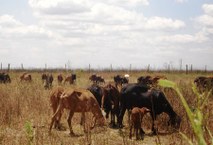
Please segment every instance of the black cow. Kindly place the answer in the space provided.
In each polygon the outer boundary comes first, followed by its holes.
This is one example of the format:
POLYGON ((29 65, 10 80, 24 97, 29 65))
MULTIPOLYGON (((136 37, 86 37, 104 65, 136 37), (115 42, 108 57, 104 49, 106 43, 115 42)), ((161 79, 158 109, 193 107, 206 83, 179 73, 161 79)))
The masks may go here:
POLYGON ((119 111, 119 93, 117 89, 113 86, 110 84, 109 84, 104 87, 102 87, 96 84, 94 84, 88 88, 87 89, 94 95, 98 102, 100 106, 106 113, 106 118, 110 117, 109 116, 109 113, 111 113, 111 120, 110 125, 111 123, 112 127, 115 127, 115 117, 116 115, 118 119, 119 111))
POLYGON ((98 102, 99 106, 101 107, 102 100, 103 94, 103 88, 98 85, 94 84, 93 85, 87 88, 95 97, 98 102))
POLYGON ((44 88, 46 89, 50 89, 52 86, 53 78, 52 74, 45 74, 47 75, 43 77, 45 78, 42 78, 44 82, 44 88))
POLYGON ((128 80, 126 77, 121 77, 120 75, 116 75, 115 77, 114 75, 114 80, 116 87, 119 85, 123 86, 121 85, 125 84, 128 84, 129 81, 128 80))
POLYGON ((152 80, 151 76, 142 76, 138 78, 137 81, 139 84, 151 86, 152 82, 152 80))
POLYGON ((119 106, 120 94, 117 88, 113 86, 110 84, 109 84, 104 87, 103 88, 104 96, 103 94, 102 104, 102 108, 103 106, 106 113, 106 118, 108 118, 110 112, 111 114, 111 120, 110 125, 111 123, 112 127, 116 127, 115 118, 116 117, 117 117, 117 121, 118 123, 119 111, 120 113, 119 108, 119 106))
POLYGON ((9 74, 2 72, 4 73, 0 73, 0 83, 11 83, 11 80, 9 74))
POLYGON ((199 91, 203 92, 204 91, 208 91, 212 89, 213 87, 213 77, 210 77, 200 76, 196 78, 195 77, 194 84, 198 87, 199 91))
POLYGON ((122 124, 123 117, 126 110, 127 109, 131 109, 134 107, 145 107, 149 109, 150 109, 150 113, 153 121, 152 124, 152 130, 154 134, 156 134, 156 130, 154 126, 154 122, 156 119, 157 115, 158 115, 164 112, 168 114, 170 118, 169 122, 167 122, 173 126, 173 127, 178 128, 180 127, 181 118, 175 113, 172 107, 166 98, 166 97, 163 92, 162 92, 158 90, 148 90, 148 88, 149 87, 136 84, 130 84, 132 85, 128 85, 122 88, 121 93, 121 102, 119 118, 119 127, 120 127, 124 126, 122 124))

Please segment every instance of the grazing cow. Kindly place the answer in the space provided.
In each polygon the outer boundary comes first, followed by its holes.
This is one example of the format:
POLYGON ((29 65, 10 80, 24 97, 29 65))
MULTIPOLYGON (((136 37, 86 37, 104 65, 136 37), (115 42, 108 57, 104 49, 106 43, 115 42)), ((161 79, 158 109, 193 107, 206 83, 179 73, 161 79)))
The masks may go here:
POLYGON ((47 75, 46 73, 43 73, 41 77, 42 81, 42 83, 44 83, 46 79, 47 75))
POLYGON ((156 90, 151 90, 147 91, 147 87, 145 86, 141 86, 137 84, 132 84, 134 85, 128 85, 122 88, 121 93, 120 111, 119 118, 119 127, 120 127, 124 126, 122 124, 123 117, 126 110, 127 109, 131 109, 134 107, 145 107, 149 109, 150 109, 150 113, 152 118, 152 128, 153 134, 156 134, 156 130, 154 126, 154 122, 156 119, 157 115, 158 115, 164 112, 169 115, 170 120, 169 120, 168 124, 171 124, 173 127, 178 129, 180 126, 181 119, 174 111, 172 107, 166 98, 166 97, 163 92, 156 90))
POLYGON ((105 83, 105 81, 103 77, 95 74, 92 74, 89 78, 89 80, 93 82, 93 84, 105 83))
POLYGON ((71 75, 66 77, 64 81, 64 85, 66 82, 69 82, 69 84, 74 84, 74 83, 76 80, 76 74, 71 74, 71 75))
POLYGON ((111 113, 111 120, 110 125, 111 123, 112 127, 115 127, 115 115, 118 119, 119 111, 119 93, 117 89, 113 86, 110 84, 109 84, 104 87, 100 87, 99 85, 95 84, 94 84, 87 89, 95 96, 95 97, 98 102, 100 107, 106 112, 106 118, 110 117, 109 116, 109 113, 111 113))
MULTIPOLYGON (((54 115, 58 107, 59 103, 60 97, 64 91, 64 88, 60 87, 56 87, 58 88, 55 88, 51 91, 50 96, 50 105, 53 111, 53 115, 54 115)), ((60 124, 60 120, 62 115, 61 113, 56 119, 54 123, 55 123, 54 126, 55 128, 59 129, 61 128, 60 124)))
POLYGON ((110 112, 111 114, 111 120, 110 125, 111 123, 112 127, 115 127, 116 126, 115 121, 115 117, 116 115, 118 121, 119 111, 119 106, 120 94, 117 88, 113 86, 110 84, 109 84, 104 87, 103 88, 103 94, 101 107, 105 110, 106 114, 106 118, 108 118, 110 112))
POLYGON ((163 76, 156 76, 152 78, 151 83, 153 87, 156 87, 160 79, 163 80, 167 80, 167 77, 163 76))
POLYGON ((151 86, 152 82, 152 80, 151 76, 142 76, 137 79, 138 84, 143 84, 144 85, 151 86))
POLYGON ((100 85, 94 84, 92 85, 86 89, 88 90, 93 94, 98 102, 99 106, 101 107, 102 100, 103 94, 103 87, 98 86, 100 85))
POLYGON ((200 76, 196 78, 195 78, 194 82, 196 86, 197 86, 200 91, 208 91, 212 89, 213 87, 213 77, 208 77, 200 76))
POLYGON ((104 85, 105 81, 104 78, 101 76, 97 76, 96 81, 97 85, 99 83, 103 83, 104 85))
POLYGON ((50 89, 52 86, 53 78, 52 74, 47 74, 45 78, 44 79, 44 88, 46 89, 50 89))
POLYGON ((93 95, 92 93, 87 90, 69 89, 71 90, 64 91, 62 95, 61 94, 60 99, 58 107, 55 113, 52 118, 49 131, 51 131, 53 124, 56 120, 58 115, 59 117, 64 109, 68 109, 70 110, 68 120, 67 120, 69 127, 70 131, 70 135, 74 135, 74 133, 72 129, 71 121, 73 116, 75 112, 81 112, 83 116, 84 127, 84 131, 86 131, 85 120, 85 113, 88 112, 92 112, 94 121, 94 123, 91 128, 92 129, 95 125, 96 121, 98 121, 98 124, 102 126, 104 125, 105 121, 100 108, 97 101, 93 95))
POLYGON ((21 82, 22 81, 31 82, 32 80, 32 79, 31 75, 27 73, 23 73, 20 77, 21 82))
POLYGON ((92 74, 89 78, 89 80, 93 82, 94 84, 96 81, 97 75, 96 74, 92 74))
POLYGON ((159 80, 162 79, 168 79, 164 76, 157 76, 153 77, 149 76, 142 76, 137 79, 138 84, 141 84, 146 85, 150 87, 156 87, 158 83, 159 80))
POLYGON ((11 80, 9 74, 2 72, 4 73, 0 73, 0 83, 11 83, 11 80))
POLYGON ((140 108, 136 107, 134 107, 131 112, 131 116, 130 127, 130 132, 129 137, 131 140, 132 136, 132 128, 134 125, 134 129, 136 138, 137 141, 139 138, 138 131, 140 131, 140 135, 142 140, 144 139, 144 133, 142 127, 141 128, 143 116, 148 112, 150 112, 150 110, 145 107, 140 108))
POLYGON ((115 77, 114 75, 114 80, 116 88, 118 88, 118 85, 122 86, 124 84, 128 84, 129 81, 128 80, 126 77, 121 77, 120 75, 116 75, 115 77))
POLYGON ((63 79, 62 73, 61 75, 60 73, 57 77, 58 83, 60 85, 62 83, 63 79))

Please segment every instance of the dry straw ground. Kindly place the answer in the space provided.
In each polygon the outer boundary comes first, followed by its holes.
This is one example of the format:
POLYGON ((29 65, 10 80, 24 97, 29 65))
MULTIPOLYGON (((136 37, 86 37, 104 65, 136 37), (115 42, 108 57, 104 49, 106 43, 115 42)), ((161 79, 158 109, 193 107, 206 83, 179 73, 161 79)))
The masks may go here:
MULTIPOLYGON (((72 121, 74 133, 78 134, 74 137, 70 137, 68 133, 68 128, 66 120, 67 112, 64 113, 62 119, 62 123, 66 130, 60 131, 53 129, 51 134, 48 133, 48 129, 51 119, 52 111, 49 105, 49 94, 51 90, 44 90, 41 79, 41 73, 35 72, 31 72, 33 80, 33 82, 29 83, 20 82, 19 79, 21 72, 9 72, 13 83, 9 84, 0 84, 0 144, 11 145, 36 144, 67 145, 71 144, 78 145, 76 144, 83 145, 89 144, 98 145, 121 145, 125 144, 127 145, 148 144, 181 145, 187 143, 178 132, 173 132, 173 130, 167 126, 168 116, 165 114, 161 114, 157 119, 156 123, 158 127, 159 135, 155 136, 150 135, 151 119, 149 115, 146 115, 143 121, 143 125, 146 133, 144 141, 136 141, 135 138, 129 141, 128 133, 129 135, 129 130, 127 122, 127 118, 125 115, 124 122, 125 126, 122 130, 107 128, 96 128, 89 133, 84 134, 83 129, 80 125, 80 114, 75 114, 72 121)), ((191 89, 192 85, 191 84, 195 77, 201 75, 213 75, 211 74, 201 74, 193 73, 187 75, 183 73, 156 73, 130 72, 130 82, 136 82, 137 77, 144 75, 165 75, 168 79, 177 83, 186 99, 192 110, 196 108, 196 97, 191 89)), ((177 114, 181 116, 182 120, 180 131, 188 136, 192 140, 194 140, 194 135, 188 119, 181 103, 177 95, 174 91, 167 89, 163 89, 167 97, 177 114)), ((204 109, 204 122, 203 124, 213 131, 213 96, 211 95, 204 109)), ((88 79, 90 74, 82 71, 77 71, 77 84, 74 86, 67 85, 63 87, 78 87, 85 88, 91 84, 88 79)), ((106 80, 108 82, 112 81, 115 74, 124 74, 124 72, 100 72, 99 74, 103 76, 106 80)), ((210 138, 205 131, 205 138, 210 145, 210 138)), ((56 78, 53 83, 54 88, 57 86, 56 78)), ((54 79, 59 72, 53 72, 54 79)), ((91 117, 91 115, 87 113, 87 118, 91 117)), ((86 122, 91 122, 88 118, 86 122)), ((66 75, 65 71, 63 75, 66 75)))

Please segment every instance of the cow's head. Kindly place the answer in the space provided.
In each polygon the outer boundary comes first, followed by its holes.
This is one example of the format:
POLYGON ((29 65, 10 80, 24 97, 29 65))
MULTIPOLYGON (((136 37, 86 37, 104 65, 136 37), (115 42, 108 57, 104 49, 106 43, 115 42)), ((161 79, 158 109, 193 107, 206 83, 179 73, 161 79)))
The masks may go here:
POLYGON ((170 125, 175 129, 179 129, 180 127, 181 120, 180 116, 177 115, 175 116, 169 119, 171 120, 168 121, 168 125, 170 125))

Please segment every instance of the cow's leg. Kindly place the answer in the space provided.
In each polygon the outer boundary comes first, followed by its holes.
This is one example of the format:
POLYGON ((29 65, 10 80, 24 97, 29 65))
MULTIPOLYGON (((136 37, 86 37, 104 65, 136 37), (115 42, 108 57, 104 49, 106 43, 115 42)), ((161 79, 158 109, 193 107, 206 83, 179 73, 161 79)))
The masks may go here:
POLYGON ((63 109, 64 108, 62 108, 59 106, 52 118, 49 130, 50 133, 52 128, 52 127, 56 120, 59 115, 63 109))
POLYGON ((70 131, 70 135, 74 135, 73 128, 72 130, 71 120, 74 114, 74 113, 75 112, 70 110, 69 115, 67 120, 70 131))
POLYGON ((96 119, 95 115, 93 115, 92 120, 93 124, 91 125, 90 129, 93 129, 95 127, 97 118, 96 119))
POLYGON ((128 113, 128 124, 130 124, 130 122, 131 110, 129 108, 128 113))
POLYGON ((151 113, 152 121, 152 134, 155 135, 157 134, 157 129, 156 131, 155 124, 156 116, 152 114, 151 113))
POLYGON ((129 137, 131 140, 132 136, 132 128, 133 124, 131 122, 130 127, 130 132, 129 137))
POLYGON ((81 118, 80 125, 84 125, 85 121, 85 112, 82 112, 81 118))
POLYGON ((81 117, 84 129, 85 134, 87 131, 88 133, 88 128, 86 122, 85 118, 86 120, 85 113, 86 112, 82 112, 82 117, 81 117))
POLYGON ((119 128, 122 128, 123 126, 123 124, 122 124, 124 113, 125 115, 126 108, 122 107, 120 108, 122 108, 120 113, 119 116, 119 122, 118 120, 119 124, 119 128))
POLYGON ((135 128, 136 138, 137 141, 139 139, 138 132, 138 128, 135 128))
POLYGON ((140 134, 142 141, 144 139, 144 135, 145 133, 142 128, 141 126, 140 130, 140 134))

